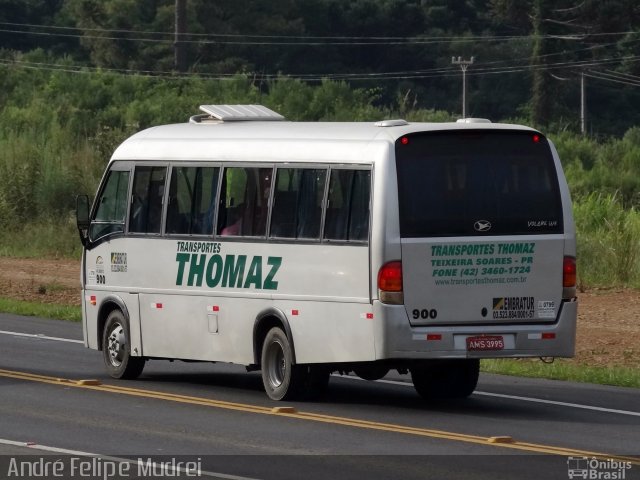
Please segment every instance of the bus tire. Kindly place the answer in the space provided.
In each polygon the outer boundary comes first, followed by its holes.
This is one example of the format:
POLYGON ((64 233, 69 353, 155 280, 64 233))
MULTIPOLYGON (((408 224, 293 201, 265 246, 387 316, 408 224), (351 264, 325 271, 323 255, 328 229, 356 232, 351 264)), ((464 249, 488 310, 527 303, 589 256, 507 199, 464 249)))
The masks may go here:
POLYGON ((477 385, 479 374, 479 367, 480 363, 478 359, 459 359, 435 362, 427 365, 416 366, 410 369, 412 380, 416 390, 425 400, 465 398, 472 394, 477 385))
POLYGON ((267 395, 274 400, 290 400, 298 397, 305 387, 306 373, 305 369, 293 363, 293 353, 291 344, 285 332, 279 327, 273 327, 268 332, 263 343, 261 358, 261 368, 263 384, 267 395))
POLYGON ((107 371, 111 377, 119 379, 135 379, 141 374, 145 364, 145 359, 141 357, 135 357, 131 356, 131 347, 128 323, 120 310, 116 309, 111 312, 107 318, 103 332, 102 345, 103 358, 107 371))

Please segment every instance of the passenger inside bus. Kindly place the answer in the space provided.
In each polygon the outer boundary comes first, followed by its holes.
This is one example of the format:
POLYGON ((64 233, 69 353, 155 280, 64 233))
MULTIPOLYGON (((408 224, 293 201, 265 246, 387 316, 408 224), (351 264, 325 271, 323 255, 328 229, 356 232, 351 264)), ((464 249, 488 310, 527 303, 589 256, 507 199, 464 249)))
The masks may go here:
POLYGON ((238 236, 242 234, 242 228, 243 218, 245 210, 245 204, 241 203, 235 207, 230 207, 226 209, 227 222, 225 223, 228 225, 221 230, 221 235, 234 236, 238 236))

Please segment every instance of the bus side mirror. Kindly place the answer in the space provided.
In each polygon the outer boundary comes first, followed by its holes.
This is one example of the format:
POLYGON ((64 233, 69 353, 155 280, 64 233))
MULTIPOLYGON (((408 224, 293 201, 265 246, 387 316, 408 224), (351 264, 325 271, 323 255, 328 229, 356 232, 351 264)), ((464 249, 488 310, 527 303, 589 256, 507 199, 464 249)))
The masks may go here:
POLYGON ((76 218, 77 226, 80 237, 82 244, 86 247, 88 243, 89 217, 89 203, 87 195, 78 195, 76 198, 76 218))

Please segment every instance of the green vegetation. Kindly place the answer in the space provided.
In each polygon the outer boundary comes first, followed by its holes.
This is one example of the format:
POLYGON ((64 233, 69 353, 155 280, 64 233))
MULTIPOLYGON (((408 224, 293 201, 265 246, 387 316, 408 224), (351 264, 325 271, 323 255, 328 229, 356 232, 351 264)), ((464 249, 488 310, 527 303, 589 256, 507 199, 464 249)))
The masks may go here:
POLYGON ((483 372, 509 375, 581 382, 627 387, 640 388, 640 371, 634 368, 614 367, 592 367, 577 364, 570 360, 557 359, 550 365, 539 360, 517 359, 501 359, 499 360, 483 360, 480 367, 483 372))
MULTIPOLYGON (((0 67, 0 78, 5 96, 0 106, 0 225, 0 255, 29 257, 46 256, 78 258, 81 248, 74 225, 75 194, 93 194, 110 155, 120 142, 137 130, 157 124, 186 121, 205 100, 209 103, 262 103, 294 120, 374 120, 399 117, 419 121, 446 121, 454 118, 446 112, 412 108, 402 96, 389 108, 376 107, 377 93, 363 89, 354 89, 342 82, 325 81, 315 87, 286 77, 274 80, 263 90, 244 75, 223 82, 196 78, 174 81, 144 77, 125 77, 108 73, 88 73, 82 76, 63 72, 28 74, 20 69, 0 67)), ((640 128, 635 127, 627 131, 623 138, 598 141, 567 132, 550 133, 562 159, 574 200, 574 213, 578 231, 578 267, 580 287, 640 286, 640 217, 637 208, 640 203, 640 128)), ((44 55, 35 51, 31 56, 44 55)))
POLYGON ((576 201, 574 208, 576 227, 578 232, 579 288, 583 290, 595 286, 625 286, 640 287, 640 214, 635 207, 625 208, 617 195, 610 194, 593 193, 576 201))
POLYGON ((555 142, 564 167, 574 202, 574 215, 577 228, 579 279, 581 289, 596 286, 623 286, 640 287, 640 214, 637 209, 640 205, 640 128, 635 127, 628 130, 622 139, 612 138, 602 142, 566 133, 550 136, 555 142))
MULTIPOLYGON (((443 112, 410 109, 400 100, 392 111, 374 107, 375 95, 369 91, 349 88, 345 83, 326 81, 315 87, 285 78, 273 82, 264 94, 246 77, 214 82, 198 79, 169 82, 157 79, 132 77, 126 78, 111 74, 89 74, 80 78, 76 75, 58 72, 28 76, 21 70, 5 69, 4 82, 12 90, 5 100, 0 119, 0 221, 4 227, 0 235, 0 254, 23 256, 77 256, 80 248, 73 225, 74 194, 84 192, 93 193, 109 155, 118 143, 134 131, 154 124, 185 121, 203 99, 216 103, 263 103, 295 120, 373 120, 401 115, 411 120, 450 120, 451 116, 443 112)), ((550 137, 555 141, 564 164, 574 197, 579 247, 579 271, 581 286, 640 285, 639 245, 640 239, 640 221, 635 206, 639 200, 640 178, 636 173, 640 165, 640 129, 634 127, 622 138, 601 143, 566 133, 550 137)))
POLYGON ((118 72, 124 76, 138 73, 168 78, 192 77, 227 78, 241 72, 264 89, 277 76, 288 76, 319 84, 323 78, 348 80, 351 86, 375 90, 376 106, 390 106, 401 96, 409 105, 460 113, 460 68, 451 62, 451 57, 476 58, 468 73, 469 115, 496 119, 526 115, 529 123, 549 131, 579 128, 580 71, 587 76, 588 130, 597 135, 619 135, 640 121, 638 81, 640 65, 636 58, 640 16, 636 0, 583 1, 565 0, 282 0, 275 2, 260 0, 185 0, 184 38, 175 44, 176 0, 0 0, 0 21, 6 22, 1 33, 0 63, 6 62, 37 76, 52 69, 99 69, 103 72, 118 72), (47 51, 45 60, 22 55, 40 49, 47 51))
POLYGON ((57 216, 49 218, 35 218, 25 222, 21 225, 16 225, 0 230, 0 256, 27 258, 80 258, 82 246, 79 239, 74 214, 70 211, 66 211, 57 216))
POLYGON ((119 142, 135 132, 153 125, 186 121, 202 103, 260 103, 296 121, 373 120, 395 118, 419 121, 453 120, 460 109, 459 68, 451 65, 451 55, 477 59, 468 72, 469 115, 499 119, 522 118, 519 122, 543 128, 559 149, 574 200, 578 237, 578 274, 581 289, 596 286, 640 286, 640 221, 637 210, 640 200, 640 129, 639 88, 640 62, 634 62, 640 17, 635 0, 616 0, 613 10, 608 2, 557 0, 473 0, 454 2, 443 0, 284 0, 276 3, 257 0, 188 0, 184 14, 186 36, 178 51, 174 51, 175 1, 72 0, 19 2, 0 0, 0 20, 7 23, 0 59, 0 255, 78 257, 81 248, 73 228, 74 196, 79 193, 93 194, 107 160, 119 142), (578 135, 579 62, 589 62, 587 92, 590 136, 578 135), (183 60, 173 63, 178 52, 183 60))
POLYGON ((81 311, 80 307, 72 306, 51 304, 23 301, 4 298, 0 297, 0 312, 26 316, 31 316, 79 322, 81 321, 81 311))
MULTIPOLYGON (((138 130, 159 124, 185 121, 198 111, 197 106, 203 103, 263 103, 293 120, 375 120, 394 116, 395 112, 374 107, 375 93, 362 89, 352 89, 344 82, 323 81, 320 85, 312 86, 297 80, 282 78, 270 82, 267 91, 262 92, 249 78, 240 75, 226 81, 214 81, 196 78, 176 81, 144 77, 124 77, 114 74, 90 73, 79 75, 63 72, 27 72, 21 69, 0 67, 0 84, 4 89, 4 98, 0 98, 0 225, 0 255, 77 257, 81 251, 74 225, 75 194, 84 193, 93 195, 109 157, 120 142, 138 130)), ((403 109, 406 118, 420 120, 451 120, 451 115, 440 111, 403 109)), ((42 52, 31 52, 29 58, 44 60, 42 52)))

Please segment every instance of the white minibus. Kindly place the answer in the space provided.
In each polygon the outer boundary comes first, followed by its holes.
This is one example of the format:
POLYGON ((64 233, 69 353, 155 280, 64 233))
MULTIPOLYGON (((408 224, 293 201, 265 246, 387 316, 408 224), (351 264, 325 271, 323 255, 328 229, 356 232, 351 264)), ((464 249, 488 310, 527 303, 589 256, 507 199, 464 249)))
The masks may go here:
POLYGON ((315 397, 325 390, 332 372, 353 372, 368 381, 384 377, 391 369, 410 375, 418 393, 427 399, 465 397, 475 390, 482 358, 570 357, 574 354, 577 313, 575 232, 569 192, 556 149, 544 135, 528 127, 472 119, 451 123, 411 123, 400 119, 374 122, 291 122, 263 106, 207 105, 187 123, 149 128, 124 141, 112 155, 91 208, 85 195, 78 197, 78 226, 84 247, 82 262, 82 308, 85 346, 102 351, 107 371, 114 378, 136 378, 152 358, 244 364, 248 370, 261 370, 265 392, 274 400, 315 397))

